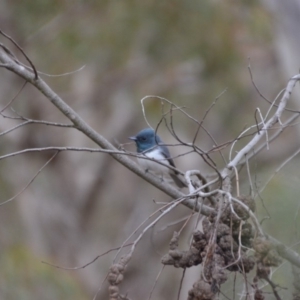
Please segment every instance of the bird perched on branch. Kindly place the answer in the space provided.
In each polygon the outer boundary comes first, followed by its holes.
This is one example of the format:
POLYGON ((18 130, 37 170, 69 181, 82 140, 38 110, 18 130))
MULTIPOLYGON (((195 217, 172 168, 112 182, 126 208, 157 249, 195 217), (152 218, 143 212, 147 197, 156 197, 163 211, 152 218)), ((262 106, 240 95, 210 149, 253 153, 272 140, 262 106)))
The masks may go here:
POLYGON ((135 136, 128 138, 135 141, 138 153, 143 155, 151 159, 144 159, 141 157, 137 158, 139 163, 146 171, 151 171, 159 175, 163 178, 163 175, 169 174, 176 184, 179 188, 188 187, 183 178, 180 178, 179 172, 168 167, 163 165, 163 164, 171 166, 176 168, 173 160, 167 147, 153 129, 147 128, 142 130, 135 136), (154 160, 161 162, 159 163, 152 160, 154 160))

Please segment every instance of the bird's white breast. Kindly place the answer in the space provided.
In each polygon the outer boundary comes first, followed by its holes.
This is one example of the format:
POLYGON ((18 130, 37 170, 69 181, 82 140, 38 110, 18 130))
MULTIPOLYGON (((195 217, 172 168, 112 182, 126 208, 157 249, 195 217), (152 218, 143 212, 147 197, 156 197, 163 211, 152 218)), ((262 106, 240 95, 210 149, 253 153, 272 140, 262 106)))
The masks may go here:
MULTIPOLYGON (((157 163, 154 161, 148 159, 138 158, 138 161, 141 166, 146 170, 148 170, 157 173, 161 175, 169 172, 170 169, 162 165, 157 163)), ((167 159, 162 155, 159 149, 152 149, 154 150, 144 153, 143 155, 147 157, 158 161, 165 164, 169 165, 169 163, 167 159)))

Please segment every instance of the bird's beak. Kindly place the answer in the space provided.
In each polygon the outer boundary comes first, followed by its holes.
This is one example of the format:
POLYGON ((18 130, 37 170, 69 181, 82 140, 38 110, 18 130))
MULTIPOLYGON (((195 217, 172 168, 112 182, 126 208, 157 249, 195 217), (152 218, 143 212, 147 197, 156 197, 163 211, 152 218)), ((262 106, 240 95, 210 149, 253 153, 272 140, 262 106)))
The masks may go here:
POLYGON ((131 140, 136 141, 138 139, 134 136, 132 137, 127 137, 131 140))

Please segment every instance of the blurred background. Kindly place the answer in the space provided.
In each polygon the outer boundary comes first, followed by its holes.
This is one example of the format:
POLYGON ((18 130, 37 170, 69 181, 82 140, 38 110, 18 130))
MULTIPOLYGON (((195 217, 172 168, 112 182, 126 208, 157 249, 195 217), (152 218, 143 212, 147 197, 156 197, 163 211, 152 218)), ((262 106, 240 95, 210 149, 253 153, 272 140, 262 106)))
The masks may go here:
MULTIPOLYGON (((53 75, 72 72, 84 66, 82 70, 69 75, 56 77, 41 75, 53 90, 57 93, 96 130, 116 145, 122 144, 125 149, 133 152, 136 148, 126 139, 147 126, 142 114, 141 99, 147 95, 158 95, 184 107, 196 120, 201 120, 211 103, 225 90, 217 104, 209 113, 204 124, 216 141, 221 144, 233 139, 245 128, 255 123, 255 110, 258 106, 264 114, 270 105, 258 95, 251 81, 248 68, 250 62, 254 80, 261 93, 272 101, 286 85, 289 78, 300 71, 300 4, 298 0, 238 1, 211 1, 207 0, 187 1, 75 1, 47 0, 7 1, 0 1, 0 29, 15 39, 25 51, 39 71, 53 75)), ((103 282, 116 253, 111 252, 84 269, 73 271, 57 269, 42 263, 44 261, 64 267, 75 267, 83 265, 107 250, 117 247, 152 213, 160 207, 153 200, 160 202, 171 200, 105 154, 78 152, 67 152, 59 154, 24 192, 10 203, 0 207, 0 299, 92 299, 103 282)), ((299 159, 294 158, 270 183, 257 200, 258 216, 260 220, 266 216, 271 217, 263 223, 264 230, 289 246, 297 240, 299 193, 299 159)), ((147 299, 161 266, 160 259, 167 250, 173 231, 179 229, 182 223, 160 231, 164 226, 190 213, 185 207, 178 207, 142 239, 126 272, 122 290, 134 299, 147 299)), ((91 147, 97 146, 75 129, 61 128, 39 125, 29 125, 2 136, 0 146, 1 155, 31 147, 64 146, 91 147)), ((0 161, 1 203, 17 194, 33 177, 53 153, 45 152, 25 154, 0 161)), ((292 126, 268 150, 261 153, 251 164, 252 178, 258 191, 281 163, 299 147, 299 126, 292 126)), ((25 117, 63 123, 69 122, 42 94, 28 84, 12 105, 14 111, 7 109, 4 114, 16 117, 16 112, 25 117)), ((176 299, 182 270, 170 268, 164 269, 153 295, 153 299, 176 299)), ((3 68, 0 72, 1 109, 16 95, 23 83, 21 79, 3 68)), ((187 142, 191 142, 197 128, 195 123, 179 112, 175 112, 173 121, 177 134, 187 142)), ((200 169, 205 175, 212 172, 198 155, 185 155, 175 160, 181 170, 200 169)), ((147 119, 154 128, 160 120, 162 115, 161 100, 150 98, 144 102, 147 119)), ((274 282, 290 289, 281 292, 291 297, 291 268, 286 262, 274 275, 274 282)), ((214 144, 205 132, 201 130, 196 144, 207 152, 214 144)), ((180 299, 186 299, 188 290, 197 278, 197 270, 190 276, 188 270, 180 299)), ((0 118, 1 133, 21 122, 8 118, 0 118)), ((289 107, 299 111, 299 87, 295 87, 289 107)), ((159 132, 165 142, 174 144, 175 140, 162 123, 159 132)), ((182 248, 186 248, 193 228, 193 223, 183 231, 182 248)), ((250 187, 246 174, 241 174, 242 193, 249 194, 250 187)), ((108 299, 107 284, 103 285, 97 299, 108 299)), ((21 54, 3 36, 1 41, 21 58, 21 54)), ((224 163, 216 153, 213 158, 220 170, 224 163)), ((174 156, 185 150, 174 146, 171 151, 174 156)), ((246 143, 246 138, 235 147, 235 152, 246 143)), ((225 148, 223 153, 228 161, 229 148, 225 148)), ((223 293, 232 293, 232 284, 223 293)))

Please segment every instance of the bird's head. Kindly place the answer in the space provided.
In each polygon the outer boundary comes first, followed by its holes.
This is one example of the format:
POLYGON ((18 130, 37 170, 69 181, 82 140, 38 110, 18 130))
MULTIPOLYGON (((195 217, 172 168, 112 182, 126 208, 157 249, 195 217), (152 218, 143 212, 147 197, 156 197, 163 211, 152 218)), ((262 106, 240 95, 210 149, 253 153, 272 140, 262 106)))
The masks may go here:
POLYGON ((128 138, 135 141, 137 148, 137 152, 140 153, 148 150, 152 148, 153 148, 160 143, 161 143, 161 141, 158 135, 156 135, 154 130, 150 128, 148 128, 141 130, 136 136, 130 137, 128 138))

